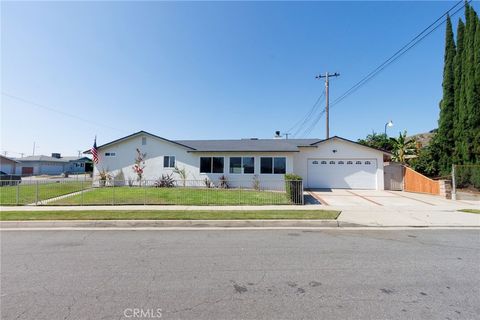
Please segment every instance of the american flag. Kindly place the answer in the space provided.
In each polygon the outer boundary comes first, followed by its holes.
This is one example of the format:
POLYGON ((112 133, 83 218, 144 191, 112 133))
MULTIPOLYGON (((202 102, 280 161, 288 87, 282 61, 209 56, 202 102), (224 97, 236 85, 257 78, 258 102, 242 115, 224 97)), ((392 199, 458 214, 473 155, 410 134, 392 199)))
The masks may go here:
POLYGON ((96 140, 96 136, 94 142, 93 146, 90 151, 93 156, 93 162, 96 164, 98 164, 99 160, 98 156, 96 140))

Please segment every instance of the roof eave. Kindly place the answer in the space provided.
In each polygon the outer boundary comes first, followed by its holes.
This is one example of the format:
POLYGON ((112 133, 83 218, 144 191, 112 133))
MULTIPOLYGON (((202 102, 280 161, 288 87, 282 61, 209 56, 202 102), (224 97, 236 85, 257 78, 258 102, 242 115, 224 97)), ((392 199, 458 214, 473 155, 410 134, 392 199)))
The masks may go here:
POLYGON ((190 150, 186 152, 193 153, 213 152, 219 153, 218 152, 228 153, 245 152, 255 152, 260 153, 264 152, 269 153, 274 153, 288 152, 286 153, 293 152, 299 152, 299 150, 190 150))
POLYGON ((364 145, 354 141, 344 138, 338 136, 334 136, 327 139, 321 140, 312 144, 312 145, 316 145, 336 138, 337 139, 347 142, 355 144, 360 146, 363 147, 371 149, 375 151, 381 152, 386 155, 392 156, 393 154, 390 152, 385 150, 372 147, 364 145))
MULTIPOLYGON (((98 146, 97 145, 97 150, 104 148, 111 145, 122 141, 133 137, 138 135, 145 134, 156 138, 167 142, 181 146, 188 149, 195 150, 195 148, 179 143, 175 141, 164 138, 142 130, 126 136, 112 141, 108 143, 98 146)), ((83 154, 91 154, 91 149, 84 151, 83 154)))

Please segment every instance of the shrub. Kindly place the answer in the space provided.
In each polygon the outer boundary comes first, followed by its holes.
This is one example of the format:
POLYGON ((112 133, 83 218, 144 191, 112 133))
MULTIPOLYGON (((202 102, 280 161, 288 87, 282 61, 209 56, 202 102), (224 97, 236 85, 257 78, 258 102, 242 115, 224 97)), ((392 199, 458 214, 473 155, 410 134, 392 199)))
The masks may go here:
POLYGON ((295 204, 302 204, 303 202, 303 190, 302 177, 298 175, 291 173, 285 175, 286 191, 287 195, 291 201, 295 204))
POLYGON ((207 178, 204 179, 204 183, 206 187, 207 188, 211 188, 212 186, 212 182, 207 178))
POLYGON ((164 175, 163 173, 161 177, 155 181, 154 186, 158 188, 170 188, 175 187, 175 181, 173 178, 173 174, 167 175, 169 174, 164 175))
POLYGON ((219 187, 224 189, 228 189, 229 187, 227 179, 228 178, 224 175, 222 175, 219 179, 219 183, 220 183, 219 187))
POLYGON ((252 185, 254 190, 259 191, 260 189, 260 181, 258 175, 254 175, 253 177, 253 181, 252 185))

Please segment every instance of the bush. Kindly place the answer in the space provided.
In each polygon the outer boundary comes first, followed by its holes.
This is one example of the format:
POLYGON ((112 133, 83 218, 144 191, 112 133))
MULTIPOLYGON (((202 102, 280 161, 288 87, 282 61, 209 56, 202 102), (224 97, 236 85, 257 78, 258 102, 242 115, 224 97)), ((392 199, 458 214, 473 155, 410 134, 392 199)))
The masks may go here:
POLYGON ((291 201, 295 204, 302 204, 303 202, 303 190, 302 177, 298 175, 291 173, 289 174, 285 174, 286 191, 287 195, 291 201))
POLYGON ((223 189, 228 189, 229 187, 228 181, 226 176, 224 175, 222 175, 219 179, 219 183, 220 183, 219 187, 223 189))
POLYGON ((161 177, 161 178, 156 180, 154 184, 155 187, 162 188, 170 188, 175 187, 175 181, 173 178, 173 174, 167 175, 169 174, 164 175, 163 173, 161 177))

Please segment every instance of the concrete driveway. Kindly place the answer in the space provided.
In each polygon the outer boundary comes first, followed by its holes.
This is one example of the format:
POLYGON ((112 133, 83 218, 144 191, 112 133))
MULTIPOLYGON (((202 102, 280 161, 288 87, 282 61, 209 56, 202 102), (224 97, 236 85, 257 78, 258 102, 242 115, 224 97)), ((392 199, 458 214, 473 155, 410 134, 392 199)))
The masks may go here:
POLYGON ((387 208, 410 207, 424 208, 439 207, 469 207, 473 205, 480 205, 479 201, 460 200, 454 201, 431 195, 404 192, 400 191, 374 190, 358 190, 336 189, 319 189, 309 191, 310 195, 317 200, 323 205, 328 206, 336 206, 347 207, 351 206, 358 207, 374 208, 383 207, 387 208))
POLYGON ((440 227, 480 227, 480 215, 476 214, 460 212, 459 209, 480 209, 480 201, 466 200, 448 200, 437 196, 396 191, 352 190, 337 189, 335 190, 309 190, 310 198, 319 202, 327 208, 341 210, 342 212, 338 219, 340 222, 370 226, 400 227, 404 226, 425 227, 433 226, 440 227))

